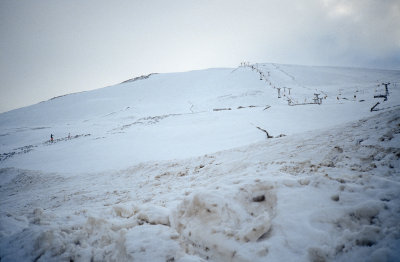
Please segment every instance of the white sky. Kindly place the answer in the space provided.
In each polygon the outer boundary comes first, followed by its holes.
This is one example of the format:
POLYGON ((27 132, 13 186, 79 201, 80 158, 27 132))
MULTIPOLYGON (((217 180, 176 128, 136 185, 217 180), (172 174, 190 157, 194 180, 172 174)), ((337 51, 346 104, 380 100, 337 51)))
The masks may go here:
POLYGON ((131 1, 109 0, 66 0, 0 0, 0 112, 32 104, 60 95, 103 87, 114 84, 139 75, 155 72, 172 72, 215 67, 235 67, 242 61, 288 63, 314 65, 332 65, 400 69, 400 0, 394 0, 190 0, 135 0, 131 1))

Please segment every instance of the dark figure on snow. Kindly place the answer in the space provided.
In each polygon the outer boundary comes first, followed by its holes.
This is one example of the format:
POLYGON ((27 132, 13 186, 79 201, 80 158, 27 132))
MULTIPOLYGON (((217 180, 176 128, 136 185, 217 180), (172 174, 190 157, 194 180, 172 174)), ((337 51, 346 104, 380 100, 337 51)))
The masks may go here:
POLYGON ((51 142, 53 142, 53 134, 51 134, 51 142))

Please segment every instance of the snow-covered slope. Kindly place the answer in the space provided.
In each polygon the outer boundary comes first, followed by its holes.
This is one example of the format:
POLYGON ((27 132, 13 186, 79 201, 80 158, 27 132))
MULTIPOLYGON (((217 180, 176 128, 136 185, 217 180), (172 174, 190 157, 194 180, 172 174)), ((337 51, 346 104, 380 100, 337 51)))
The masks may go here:
POLYGON ((56 261, 65 260, 86 261, 304 261, 395 261, 400 255, 400 183, 399 179, 400 137, 400 71, 395 71, 260 64, 236 69, 211 69, 184 73, 156 74, 142 80, 132 81, 94 91, 64 96, 32 106, 0 114, 0 261, 56 261), (381 82, 391 82, 387 101, 373 96, 386 94, 381 82), (322 104, 312 104, 315 92, 323 96, 322 104), (50 133, 55 134, 55 142, 48 142, 50 133), (264 129, 275 138, 267 139, 264 129), (377 111, 369 111, 378 102, 377 111))
MULTIPOLYGON (((43 171, 60 172, 88 172, 118 169, 145 161, 170 159, 196 156, 265 140, 265 134, 256 127, 266 130, 272 135, 284 134, 289 135, 322 128, 326 128, 371 115, 370 108, 378 101, 383 100, 373 98, 381 82, 400 82, 400 71, 386 71, 265 64, 256 66, 266 75, 261 81, 258 73, 247 66, 234 69, 213 69, 183 73, 165 74, 155 74, 146 79, 121 84, 93 91, 64 96, 32 106, 0 114, 0 154, 15 154, 0 163, 4 167, 16 167, 43 171), (315 91, 325 97, 322 105, 288 106, 287 98, 289 90, 281 91, 283 97, 278 100, 277 87, 290 87, 292 101, 297 103, 312 102, 315 91), (54 134, 58 143, 47 144, 50 134, 54 134), (78 139, 66 140, 69 133, 73 137, 79 135, 78 139), (32 150, 26 154, 16 154, 28 150, 32 150)), ((399 89, 396 84, 392 84, 390 98, 379 107, 386 108, 398 105, 399 89)))

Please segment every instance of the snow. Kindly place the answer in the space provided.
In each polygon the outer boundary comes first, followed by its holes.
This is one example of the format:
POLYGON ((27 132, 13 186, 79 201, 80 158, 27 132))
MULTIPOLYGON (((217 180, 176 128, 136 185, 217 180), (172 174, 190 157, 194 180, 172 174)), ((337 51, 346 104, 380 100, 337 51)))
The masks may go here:
POLYGON ((67 95, 28 107, 0 114, 0 261, 267 261, 396 261, 400 256, 400 173, 400 71, 265 64, 257 64, 250 67, 211 69, 181 73, 159 74, 89 92, 67 95), (381 82, 390 82, 388 101, 373 96, 384 92, 381 82), (323 94, 322 104, 310 104, 315 93, 323 94), (279 100, 274 86, 291 88, 291 95, 282 89, 279 100), (308 103, 304 105, 288 106, 287 97, 297 104, 308 103), (266 77, 261 81, 257 70, 262 71, 266 77), (378 111, 369 111, 379 101, 378 111), (51 132, 55 137, 54 143, 48 141, 51 132), (262 128, 275 138, 268 139, 262 128))

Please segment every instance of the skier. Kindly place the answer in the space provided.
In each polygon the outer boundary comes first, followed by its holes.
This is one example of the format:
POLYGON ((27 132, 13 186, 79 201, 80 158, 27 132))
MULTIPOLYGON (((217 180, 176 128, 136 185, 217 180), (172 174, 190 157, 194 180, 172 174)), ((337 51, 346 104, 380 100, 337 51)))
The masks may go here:
POLYGON ((53 134, 51 134, 51 142, 53 142, 53 134))

